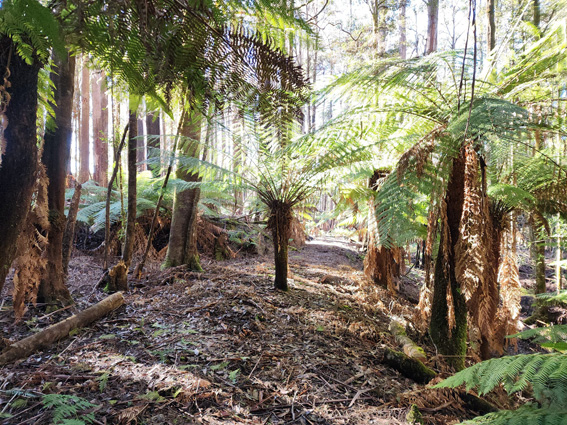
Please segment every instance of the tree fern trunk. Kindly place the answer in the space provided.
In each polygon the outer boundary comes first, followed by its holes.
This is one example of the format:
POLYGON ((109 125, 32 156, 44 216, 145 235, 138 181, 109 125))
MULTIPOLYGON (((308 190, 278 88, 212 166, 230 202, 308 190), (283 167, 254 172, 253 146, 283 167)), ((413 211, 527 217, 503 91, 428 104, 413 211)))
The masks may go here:
POLYGON ((53 108, 56 115, 55 120, 56 126, 53 130, 47 129, 44 139, 44 147, 42 161, 46 168, 46 173, 49 180, 48 189, 48 202, 50 226, 48 237, 46 274, 42 277, 38 293, 38 301, 46 303, 50 303, 58 301, 68 304, 73 300, 65 284, 65 276, 63 270, 63 237, 66 223, 65 212, 66 165, 70 152, 70 143, 72 132, 72 112, 74 85, 75 57, 70 55, 64 60, 55 59, 56 70, 50 74, 55 87, 53 108))
POLYGON ((465 163, 462 153, 454 161, 445 199, 446 205, 446 216, 441 219, 441 238, 435 267, 432 312, 430 327, 430 334, 434 343, 441 354, 446 356, 446 361, 457 370, 463 369, 466 350, 467 322, 467 312, 464 295, 456 278, 456 267, 455 248, 459 235, 459 227, 462 214, 464 197, 464 179, 465 163))
POLYGON ((0 292, 2 288, 15 254, 16 246, 16 241, 24 225, 31 205, 31 201, 35 183, 37 167, 37 142, 36 125, 38 73, 41 65, 36 58, 30 66, 17 54, 16 49, 9 37, 0 36, 0 69, 6 70, 9 53, 11 51, 10 74, 8 80, 12 85, 6 89, 11 98, 4 113, 9 124, 4 130, 4 140, 0 141, 2 154, 0 168, 0 292))
POLYGON ((274 287, 279 290, 286 291, 289 289, 287 280, 288 274, 288 240, 285 236, 283 237, 280 235, 285 235, 289 230, 290 223, 279 221, 277 225, 277 229, 274 232, 274 249, 275 271, 274 287))

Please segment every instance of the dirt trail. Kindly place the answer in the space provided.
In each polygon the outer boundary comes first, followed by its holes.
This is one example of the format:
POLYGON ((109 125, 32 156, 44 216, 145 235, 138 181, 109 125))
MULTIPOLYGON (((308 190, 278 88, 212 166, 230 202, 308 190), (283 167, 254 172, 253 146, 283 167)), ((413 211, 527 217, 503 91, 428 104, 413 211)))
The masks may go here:
MULTIPOLYGON (((396 405, 397 394, 417 388, 416 384, 381 364, 383 346, 397 346, 387 331, 391 315, 410 317, 412 310, 409 304, 395 299, 381 289, 364 282, 361 258, 353 242, 325 237, 312 240, 302 249, 290 253, 291 290, 286 294, 273 289, 273 264, 270 257, 251 257, 222 262, 203 260, 204 273, 192 273, 179 268, 154 273, 141 281, 132 281, 133 290, 127 296, 127 305, 94 325, 14 366, 0 369, 1 410, 7 405, 15 389, 26 390, 29 396, 24 408, 7 406, 5 412, 14 416, 0 420, 2 424, 49 423, 52 412, 42 408, 40 394, 48 392, 79 396, 94 404, 95 423, 150 424, 367 424, 402 424, 408 409, 396 405)), ((93 258, 82 257, 72 262, 73 294, 81 307, 105 297, 103 293, 91 291, 100 273, 93 258)), ((66 311, 9 328, 12 335, 25 334, 68 316, 72 312, 66 311)), ((440 410, 428 423, 445 423, 448 417, 440 410)), ((10 314, 2 311, 4 320, 10 314)))

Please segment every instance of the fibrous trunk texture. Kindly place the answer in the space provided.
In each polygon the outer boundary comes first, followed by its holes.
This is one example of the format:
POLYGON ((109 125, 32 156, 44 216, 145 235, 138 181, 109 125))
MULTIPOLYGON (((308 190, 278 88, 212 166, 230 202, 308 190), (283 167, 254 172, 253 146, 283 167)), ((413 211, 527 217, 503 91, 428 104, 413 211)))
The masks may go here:
POLYGON ((276 289, 286 291, 289 289, 287 280, 288 272, 288 248, 292 217, 291 206, 279 200, 275 200, 269 205, 270 211, 270 217, 268 223, 268 227, 272 232, 274 249, 275 271, 275 277, 274 284, 276 289))
POLYGON ((440 241, 435 268, 434 277, 432 306, 430 326, 430 334, 433 341, 440 353, 445 356, 447 362, 457 370, 463 369, 466 350, 467 322, 467 313, 464 295, 456 276, 456 266, 455 249, 458 239, 464 199, 464 185, 465 163, 464 152, 461 152, 458 157, 453 160, 452 172, 447 187, 447 191, 441 211, 440 241))
MULTIPOLYGON (((36 114, 37 110, 38 74, 41 65, 36 58, 30 66, 17 54, 16 49, 9 37, 1 35, 0 42, 0 67, 2 74, 7 77, 2 83, 10 97, 10 101, 3 113, 9 125, 4 130, 4 137, 0 170, 0 292, 2 288, 15 254, 16 246, 16 241, 24 225, 31 206, 31 201, 35 183, 38 160, 37 153, 36 114)), ((3 107, 5 107, 4 93, 0 93, 3 97, 3 107)))
MULTIPOLYGON (((191 270, 202 271, 196 241, 196 229, 200 188, 194 188, 181 191, 176 191, 170 233, 169 243, 165 263, 165 267, 172 267, 184 264, 191 270)), ((181 135, 186 138, 183 144, 186 155, 197 158, 200 150, 198 142, 200 141, 202 116, 197 110, 183 116, 185 120, 181 127, 181 135)), ((187 182, 200 182, 199 173, 178 169, 177 177, 187 182)))
MULTIPOLYGON (((388 289, 391 293, 396 293, 398 289, 398 280, 401 275, 403 259, 402 249, 398 247, 387 248, 381 244, 378 224, 375 212, 375 206, 372 200, 369 205, 368 230, 368 250, 364 260, 364 271, 366 276, 378 285, 388 289)), ((375 191, 377 182, 387 176, 387 172, 380 170, 375 170, 373 177, 369 180, 369 187, 375 191)))
POLYGON ((61 302, 65 304, 72 302, 71 296, 66 286, 63 262, 63 238, 66 224, 65 209, 66 166, 70 152, 70 142, 72 134, 72 108, 74 89, 75 56, 69 55, 65 58, 55 60, 56 69, 51 74, 51 79, 55 86, 53 107, 55 114, 55 128, 46 130, 42 161, 46 168, 46 172, 49 182, 47 195, 49 212, 50 230, 48 235, 47 258, 47 266, 45 275, 41 279, 38 296, 39 302, 48 303, 61 302))

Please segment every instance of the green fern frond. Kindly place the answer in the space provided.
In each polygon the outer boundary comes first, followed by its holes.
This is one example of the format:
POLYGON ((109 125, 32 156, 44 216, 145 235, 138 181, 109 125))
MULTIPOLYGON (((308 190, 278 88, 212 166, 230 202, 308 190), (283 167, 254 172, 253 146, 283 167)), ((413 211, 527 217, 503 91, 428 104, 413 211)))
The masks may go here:
POLYGON ((567 409, 559 407, 552 409, 544 409, 532 405, 528 406, 523 406, 516 410, 510 411, 500 411, 492 413, 460 423, 466 425, 478 425, 482 424, 499 425, 567 425, 567 409))
POLYGON ((452 387, 457 387, 464 384, 468 390, 475 389, 482 395, 491 391, 500 384, 508 393, 512 393, 525 390, 529 387, 533 390, 534 396, 537 401, 546 406, 563 405, 567 402, 567 355, 563 354, 553 353, 551 354, 538 354, 509 356, 497 359, 493 359, 479 363, 458 373, 436 385, 437 388, 452 387))

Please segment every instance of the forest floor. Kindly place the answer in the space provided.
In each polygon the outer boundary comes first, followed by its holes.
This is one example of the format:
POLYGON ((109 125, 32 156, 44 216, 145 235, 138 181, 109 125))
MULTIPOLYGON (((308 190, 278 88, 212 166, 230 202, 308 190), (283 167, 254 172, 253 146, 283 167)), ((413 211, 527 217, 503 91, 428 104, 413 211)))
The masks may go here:
MULTIPOLYGON (((410 407, 416 403, 428 424, 450 424, 479 414, 454 391, 429 389, 406 378, 382 363, 384 348, 401 349, 387 330, 392 317, 411 324, 415 308, 413 303, 368 283, 362 272, 362 261, 358 246, 351 241, 327 237, 313 239, 301 250, 290 252, 290 291, 285 293, 273 290, 273 261, 269 256, 252 256, 219 262, 202 258, 204 273, 188 272, 181 267, 161 272, 156 263, 142 281, 133 280, 124 306, 88 327, 28 358, 0 369, 0 424, 50 424, 59 411, 46 407, 45 393, 67 395, 68 418, 73 418, 80 397, 91 403, 85 412, 94 413, 94 424, 404 424, 410 407)), ((32 307, 21 322, 15 324, 7 295, 3 298, 0 320, 6 334, 18 340, 105 298, 106 294, 94 287, 102 274, 99 258, 77 255, 72 261, 69 284, 76 303, 74 307, 50 314, 41 313, 41 306, 32 307)), ((428 352, 427 364, 443 377, 449 374, 428 343, 416 339, 428 352)), ((412 269, 405 280, 409 299, 414 299, 417 287, 410 281, 420 277, 412 269)), ((504 398, 494 397, 491 402, 505 407, 504 398)), ((76 418, 88 423, 84 412, 76 418)))

